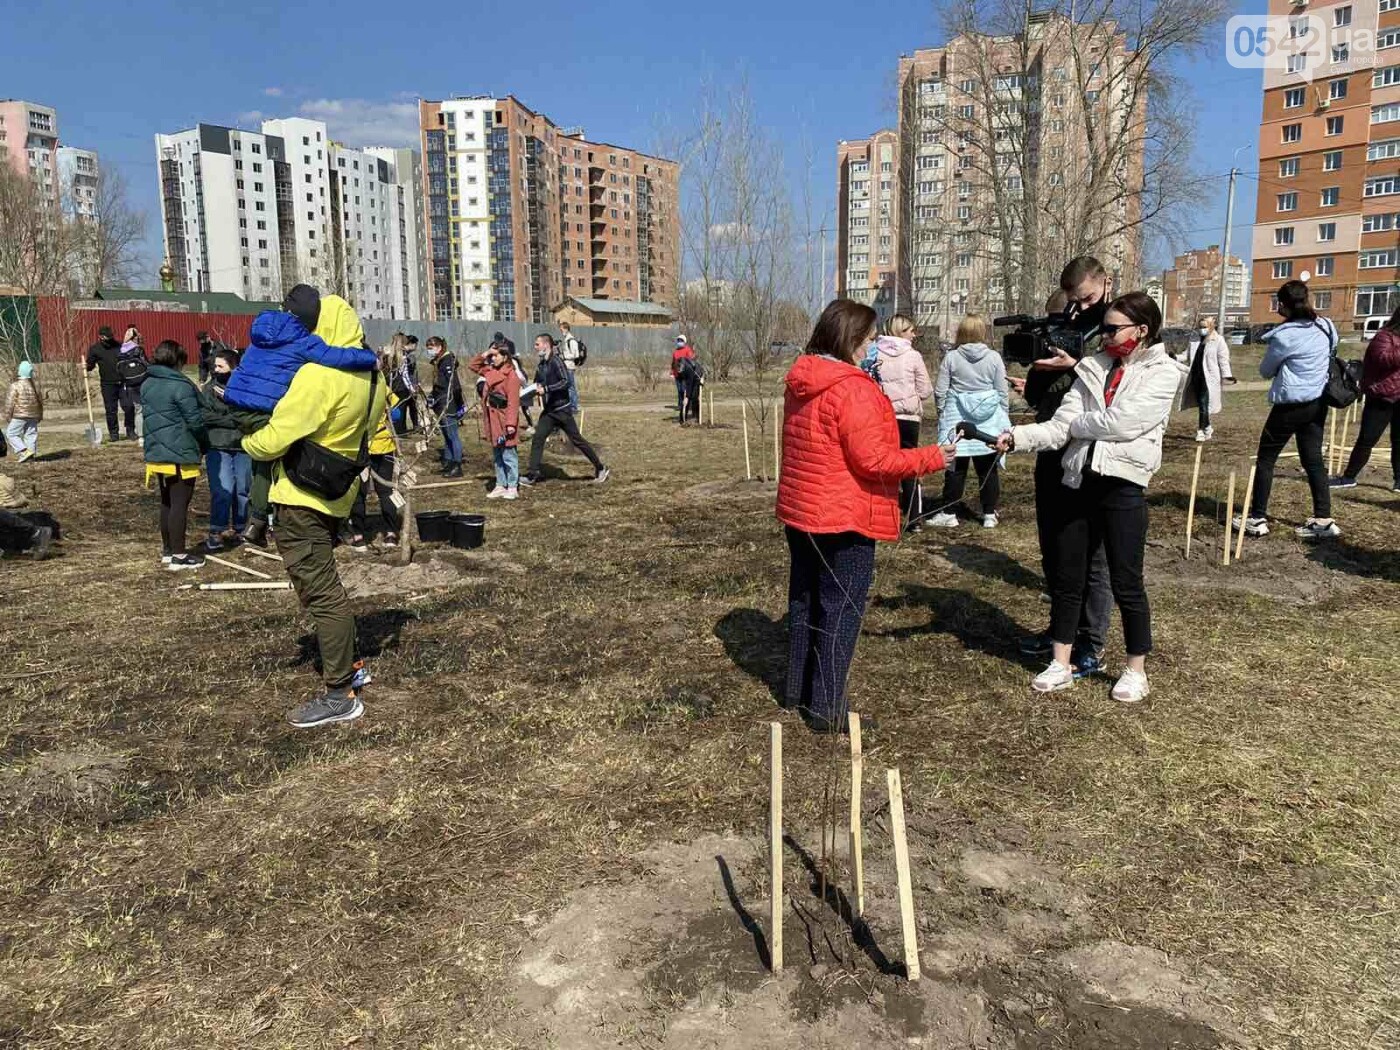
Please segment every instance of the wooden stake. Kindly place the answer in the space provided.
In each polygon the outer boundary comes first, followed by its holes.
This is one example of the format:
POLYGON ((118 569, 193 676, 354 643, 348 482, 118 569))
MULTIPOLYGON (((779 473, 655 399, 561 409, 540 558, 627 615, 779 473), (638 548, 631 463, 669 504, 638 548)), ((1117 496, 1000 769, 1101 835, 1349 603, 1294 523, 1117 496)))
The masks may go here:
POLYGON ((1192 541, 1195 507, 1201 462, 1204 446, 1198 443, 1196 450, 1188 506, 1186 529, 1185 557, 1189 560, 1192 541))
POLYGON ((906 973, 910 982, 920 979, 920 970, 917 935, 906 834, 901 782, 899 770, 895 768, 887 770, 887 776, 891 821, 891 832, 894 844, 901 915, 906 973))
POLYGON ((278 581, 274 582, 247 582, 192 584, 180 586, 179 590, 218 591, 241 590, 292 590, 292 585, 290 581, 278 581))
POLYGON ((773 417, 773 445, 774 467, 773 477, 776 484, 780 473, 780 447, 781 413, 780 403, 775 402, 773 417))
POLYGON ((1229 567, 1231 554, 1234 500, 1236 484, 1236 472, 1232 470, 1229 475, 1228 484, 1226 513, 1224 525, 1224 543, 1222 553, 1222 565, 1229 567))
POLYGON ((1241 506, 1242 526, 1239 530, 1234 555, 1235 562, 1241 560, 1246 531, 1243 525, 1248 519, 1257 470, 1257 462, 1253 462, 1250 469, 1246 488, 1241 506))
POLYGON ((742 402, 741 406, 743 414, 743 439, 745 460, 746 480, 752 480, 752 473, 748 430, 747 425, 747 411, 746 402, 742 402))
POLYGON ((210 562, 234 569, 263 580, 273 580, 272 576, 266 573, 211 555, 206 555, 206 560, 210 562))
POLYGON ((863 766, 860 720, 856 712, 848 712, 848 720, 851 757, 851 793, 849 827, 849 844, 855 900, 855 917, 862 917, 864 912, 863 843, 861 822, 863 766))
POLYGON ((1327 448, 1327 463, 1333 468, 1328 472, 1335 473, 1338 468, 1333 465, 1336 459, 1337 441, 1337 413, 1334 411, 1330 413, 1329 424, 1329 434, 1327 448))
POLYGON ((458 486, 479 483, 478 479, 472 478, 470 479, 465 479, 422 484, 413 486, 411 491, 416 491, 458 486))
POLYGON ((782 724, 773 721, 770 725, 770 931, 769 941, 771 968, 774 973, 781 972, 783 964, 783 901, 784 893, 782 845, 783 771, 782 748, 782 724))
POLYGON ((713 428, 715 424, 715 417, 714 396, 713 391, 710 391, 708 396, 709 398, 709 416, 710 424, 713 428))
POLYGON ((283 562, 283 558, 279 555, 261 549, 253 545, 244 543, 240 548, 244 553, 251 554, 262 558, 279 562, 283 562))

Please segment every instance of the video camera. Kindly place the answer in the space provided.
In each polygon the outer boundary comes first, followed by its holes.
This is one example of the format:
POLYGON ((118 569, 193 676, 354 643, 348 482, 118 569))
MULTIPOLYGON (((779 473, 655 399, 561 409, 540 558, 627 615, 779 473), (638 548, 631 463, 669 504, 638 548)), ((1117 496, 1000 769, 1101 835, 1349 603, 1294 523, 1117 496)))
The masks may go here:
POLYGON ((994 327, 1014 327, 1015 330, 1004 335, 1002 353, 1006 361, 1027 366, 1038 360, 1052 357, 1062 350, 1077 358, 1082 357, 1087 337, 1092 333, 1078 330, 1074 327, 1070 315, 1062 313, 1039 318, 1022 314, 993 318, 994 327))

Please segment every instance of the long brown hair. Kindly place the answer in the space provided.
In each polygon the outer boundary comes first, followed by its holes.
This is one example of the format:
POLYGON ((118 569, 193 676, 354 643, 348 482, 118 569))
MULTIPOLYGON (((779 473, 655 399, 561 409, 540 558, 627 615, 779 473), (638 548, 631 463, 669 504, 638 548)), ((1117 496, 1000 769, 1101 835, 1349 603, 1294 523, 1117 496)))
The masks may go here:
POLYGON ((1134 324, 1145 326, 1148 330, 1144 345, 1151 346, 1157 343, 1162 323, 1162 317, 1160 309, 1154 300, 1143 291, 1131 291, 1117 298, 1106 309, 1123 314, 1134 324))
POLYGON ((827 306, 818 320, 805 347, 804 353, 832 356, 854 366, 862 349, 859 345, 876 326, 878 315, 871 307, 849 299, 835 299, 827 306))

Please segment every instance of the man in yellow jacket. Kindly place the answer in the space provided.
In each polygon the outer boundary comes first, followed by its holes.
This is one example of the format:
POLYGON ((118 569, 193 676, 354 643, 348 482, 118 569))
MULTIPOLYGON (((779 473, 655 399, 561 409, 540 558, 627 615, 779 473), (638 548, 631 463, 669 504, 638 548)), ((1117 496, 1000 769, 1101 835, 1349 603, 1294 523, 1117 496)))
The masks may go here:
MULTIPOLYGON (((281 459, 295 443, 305 438, 352 460, 358 457, 367 429, 372 432, 384 414, 385 383, 371 381, 371 373, 344 371, 309 362, 301 366, 264 427, 243 438, 243 449, 256 461, 275 461, 271 497, 276 516, 276 543, 299 599, 313 619, 323 665, 326 693, 296 707, 288 717, 292 725, 301 728, 357 719, 364 711, 356 684, 354 614, 337 571, 333 548, 338 527, 350 511, 360 486, 358 480, 337 500, 301 488, 286 475, 281 459)), ((364 332, 351 306, 338 296, 323 296, 316 333, 332 346, 363 346, 364 332)))

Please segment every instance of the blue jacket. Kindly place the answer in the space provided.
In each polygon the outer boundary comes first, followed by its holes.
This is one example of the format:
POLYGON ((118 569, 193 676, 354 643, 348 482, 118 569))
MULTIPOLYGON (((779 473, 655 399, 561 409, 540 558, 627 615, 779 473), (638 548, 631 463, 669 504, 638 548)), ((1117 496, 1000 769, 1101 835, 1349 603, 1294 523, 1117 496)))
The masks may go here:
POLYGON ((1260 375, 1273 380, 1269 393, 1269 401, 1273 404, 1296 404, 1314 400, 1322 395, 1327 381, 1331 354, 1339 339, 1336 329, 1330 320, 1319 317, 1316 323, 1305 321, 1288 321, 1274 328, 1267 337, 1268 348, 1259 366, 1260 375))
POLYGON ((347 371, 371 371, 379 365, 374 351, 365 348, 329 346, 321 337, 310 333, 296 316, 288 312, 269 310, 259 314, 252 325, 250 343, 233 373, 225 391, 225 403, 236 408, 270 413, 287 391, 297 371, 303 364, 312 363, 347 371))

